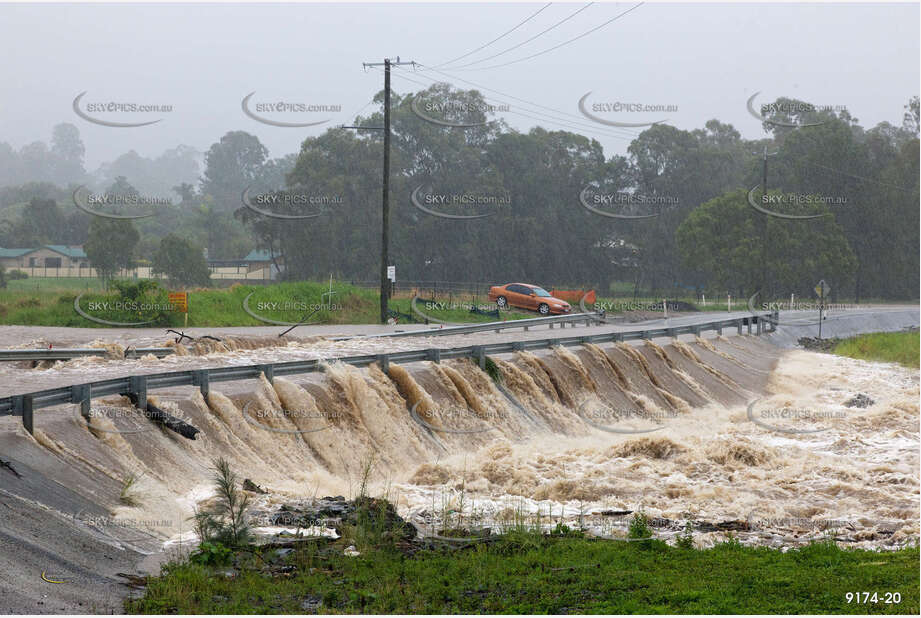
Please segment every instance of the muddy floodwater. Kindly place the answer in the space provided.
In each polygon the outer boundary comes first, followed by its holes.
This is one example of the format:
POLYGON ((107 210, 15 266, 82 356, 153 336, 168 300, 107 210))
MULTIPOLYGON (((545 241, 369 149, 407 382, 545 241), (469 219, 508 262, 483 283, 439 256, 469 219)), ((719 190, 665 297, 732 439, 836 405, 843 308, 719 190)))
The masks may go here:
MULTIPOLYGON (((500 529, 520 522, 546 526, 562 521, 600 536, 623 537, 632 512, 645 511, 658 538, 671 539, 690 523, 696 543, 707 546, 731 533, 746 543, 791 546, 828 535, 851 547, 897 548, 918 538, 919 377, 916 370, 804 351, 783 350, 757 337, 735 336, 655 343, 591 345, 497 356, 492 377, 467 359, 391 366, 387 375, 375 365, 362 370, 331 361, 323 373, 215 384, 206 398, 190 387, 150 393, 150 401, 201 430, 194 442, 153 424, 121 397, 95 398, 89 423, 71 406, 41 410, 33 439, 11 418, 3 419, 4 445, 14 445, 19 460, 47 458, 60 464, 42 469, 43 478, 71 487, 89 487, 94 517, 61 509, 57 516, 94 533, 99 541, 150 553, 194 541, 189 520, 196 506, 212 497, 209 465, 219 455, 229 459, 238 473, 269 492, 254 496, 254 513, 264 517, 282 504, 301 503, 320 496, 354 496, 364 483, 371 494, 386 496, 425 533, 451 527, 500 529)), ((317 357, 364 350, 360 341, 330 342, 317 339, 284 344, 243 342, 205 349, 182 349, 172 358, 133 361, 151 372, 289 358, 312 349, 317 357)), ((87 358, 19 371, 27 382, 89 381, 116 369, 118 363, 104 358, 87 358)))

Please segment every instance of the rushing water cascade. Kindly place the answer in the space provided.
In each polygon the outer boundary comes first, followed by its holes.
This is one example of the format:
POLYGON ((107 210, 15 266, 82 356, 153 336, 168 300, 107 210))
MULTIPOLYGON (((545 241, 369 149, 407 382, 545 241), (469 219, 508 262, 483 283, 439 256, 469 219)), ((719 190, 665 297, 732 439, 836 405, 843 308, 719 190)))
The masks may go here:
MULTIPOLYGON (((353 495, 367 482, 371 493, 388 496, 403 514, 421 526, 448 517, 468 527, 496 527, 517 518, 563 519, 600 535, 621 535, 628 512, 642 509, 659 523, 656 535, 669 539, 691 521, 698 541, 706 545, 731 530, 747 543, 790 543, 830 534, 854 546, 893 547, 918 538, 918 372, 894 366, 801 351, 784 352, 755 337, 735 337, 681 342, 591 345, 496 357, 498 382, 469 359, 391 366, 386 374, 375 364, 365 370, 331 362, 322 373, 216 384, 205 398, 193 388, 156 391, 149 401, 202 430, 193 442, 148 422, 120 396, 95 400, 90 424, 72 411, 43 413, 32 444, 101 486, 90 498, 115 513, 105 534, 126 541, 124 521, 160 542, 190 537, 188 516, 212 494, 209 465, 217 457, 226 457, 239 474, 269 491, 254 498, 259 508, 326 495, 353 495), (118 491, 130 477, 134 500, 119 499, 118 491), (853 407, 849 402, 860 393, 870 397, 869 407, 853 407)), ((33 440, 20 430, 19 440, 33 440)))

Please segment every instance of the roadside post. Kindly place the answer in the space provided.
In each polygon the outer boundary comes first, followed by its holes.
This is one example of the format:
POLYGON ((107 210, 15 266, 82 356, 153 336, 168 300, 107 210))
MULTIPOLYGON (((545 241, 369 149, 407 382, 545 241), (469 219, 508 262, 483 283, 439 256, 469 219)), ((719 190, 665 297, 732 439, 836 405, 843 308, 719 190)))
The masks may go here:
POLYGON ((825 298, 830 291, 830 286, 822 278, 816 285, 814 289, 819 298, 819 327, 818 338, 822 340, 822 326, 824 306, 824 302, 825 298))

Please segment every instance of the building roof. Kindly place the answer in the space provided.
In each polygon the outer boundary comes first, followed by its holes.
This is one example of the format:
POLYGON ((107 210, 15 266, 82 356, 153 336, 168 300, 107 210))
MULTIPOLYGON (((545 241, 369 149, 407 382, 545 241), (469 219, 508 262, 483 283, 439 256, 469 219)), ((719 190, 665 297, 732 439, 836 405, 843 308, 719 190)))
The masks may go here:
POLYGON ((86 258, 87 256, 81 246, 51 245, 45 245, 44 247, 68 257, 77 258, 86 258))
POLYGON ((70 258, 88 258, 81 246, 53 245, 43 245, 45 246, 34 248, 0 248, 0 258, 17 258, 39 250, 45 248, 70 258))
POLYGON ((31 248, 4 248, 0 247, 0 258, 12 258, 19 257, 28 253, 29 253, 35 250, 31 248))
MULTIPOLYGON (((252 250, 248 255, 243 258, 243 261, 257 262, 264 261, 271 261, 271 257, 268 251, 262 250, 252 250)), ((282 256, 277 255, 273 257, 279 258, 282 256)))

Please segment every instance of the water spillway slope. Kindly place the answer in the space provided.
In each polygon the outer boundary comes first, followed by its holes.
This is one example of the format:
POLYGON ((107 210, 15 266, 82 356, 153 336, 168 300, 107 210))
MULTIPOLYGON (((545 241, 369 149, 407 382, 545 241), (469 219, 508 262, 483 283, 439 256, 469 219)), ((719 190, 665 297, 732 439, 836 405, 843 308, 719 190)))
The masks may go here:
MULTIPOLYGON (((226 457, 238 473, 270 492, 253 499, 263 508, 297 497, 355 494, 370 476, 378 493, 387 493, 405 514, 423 518, 465 496, 474 497, 485 518, 515 507, 565 513, 646 509, 665 518, 700 521, 755 520, 767 528, 789 530, 836 518, 849 522, 857 542, 884 545, 917 535, 917 455, 909 455, 917 440, 917 374, 809 352, 785 352, 751 335, 724 338, 581 346, 495 356, 498 382, 469 358, 365 369, 330 362, 322 373, 221 383, 204 396, 192 387, 151 392, 150 401, 201 430, 197 440, 189 440, 149 422, 119 396, 95 400, 89 424, 72 408, 47 409, 37 414, 34 438, 9 417, 0 426, 0 453, 22 476, 0 468, 0 508, 15 513, 0 524, 5 576, 0 574, 0 598, 20 599, 8 607, 36 609, 11 572, 35 570, 44 560, 65 579, 117 586, 116 573, 133 571, 129 565, 167 540, 189 544, 192 512, 212 495, 210 466, 216 457, 226 457), (773 418, 764 414, 780 408, 800 409, 845 410, 841 417, 773 418), (875 401, 868 409, 852 410, 843 404, 859 387, 875 401), (20 553, 11 548, 21 542, 30 550, 20 553), (755 421, 749 403, 759 400, 755 421)), ((48 584, 53 595, 64 595, 68 587, 48 584)))

